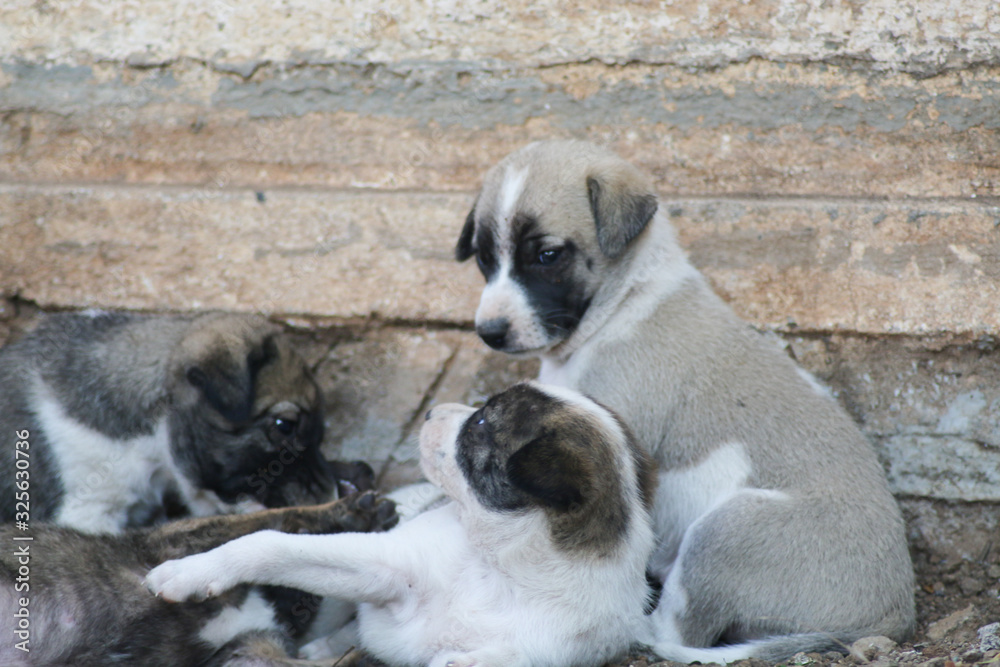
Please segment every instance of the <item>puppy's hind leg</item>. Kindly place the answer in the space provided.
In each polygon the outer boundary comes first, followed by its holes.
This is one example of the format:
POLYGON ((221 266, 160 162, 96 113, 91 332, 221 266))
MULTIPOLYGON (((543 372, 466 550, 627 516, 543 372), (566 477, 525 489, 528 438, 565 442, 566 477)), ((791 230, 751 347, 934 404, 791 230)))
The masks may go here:
POLYGON ((650 617, 653 650, 662 657, 678 661, 725 662, 752 657, 776 661, 802 651, 842 650, 857 638, 873 634, 898 635, 906 630, 907 594, 912 587, 907 553, 893 553, 894 528, 892 516, 881 516, 877 508, 849 506, 831 497, 814 498, 758 489, 744 489, 692 524, 685 533, 678 556, 666 579, 659 606, 650 617))

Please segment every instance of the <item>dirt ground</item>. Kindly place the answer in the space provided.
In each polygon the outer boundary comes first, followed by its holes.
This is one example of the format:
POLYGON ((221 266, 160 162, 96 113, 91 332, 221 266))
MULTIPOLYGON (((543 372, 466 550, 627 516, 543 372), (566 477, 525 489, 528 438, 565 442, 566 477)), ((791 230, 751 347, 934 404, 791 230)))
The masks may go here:
MULTIPOLYGON (((917 580, 916 603, 918 631, 911 641, 890 648, 891 644, 882 648, 856 646, 852 654, 800 654, 781 664, 814 667, 850 667, 868 663, 876 667, 895 667, 902 664, 923 667, 1000 666, 1000 633, 993 634, 992 647, 982 650, 978 629, 1000 621, 1000 534, 976 560, 941 559, 934 553, 918 550, 913 554, 917 580)), ((635 656, 614 667, 676 667, 677 663, 651 660, 642 656, 635 656)), ((731 667, 770 667, 771 663, 759 660, 745 660, 733 663, 731 667)))

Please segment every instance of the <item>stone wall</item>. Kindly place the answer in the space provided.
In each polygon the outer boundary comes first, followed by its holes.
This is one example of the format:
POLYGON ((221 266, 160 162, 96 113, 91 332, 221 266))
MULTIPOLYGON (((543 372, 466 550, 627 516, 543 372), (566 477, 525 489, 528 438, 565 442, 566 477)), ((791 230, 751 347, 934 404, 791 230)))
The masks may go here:
POLYGON ((330 452, 367 458, 381 466, 386 483, 413 476, 411 432, 424 406, 440 400, 473 400, 534 369, 485 352, 469 329, 481 281, 473 266, 453 264, 451 250, 482 173, 507 152, 537 138, 582 137, 608 145, 652 174, 691 257, 735 308, 757 326, 784 339, 790 352, 831 387, 876 443, 896 491, 917 518, 944 501, 952 509, 1000 501, 1000 10, 995 0, 754 1, 700 0, 629 4, 544 2, 404 3, 232 0, 9 0, 0 7, 0 291, 4 331, 16 331, 38 310, 91 307, 162 311, 213 309, 261 311, 287 322, 316 365, 330 398, 330 452))

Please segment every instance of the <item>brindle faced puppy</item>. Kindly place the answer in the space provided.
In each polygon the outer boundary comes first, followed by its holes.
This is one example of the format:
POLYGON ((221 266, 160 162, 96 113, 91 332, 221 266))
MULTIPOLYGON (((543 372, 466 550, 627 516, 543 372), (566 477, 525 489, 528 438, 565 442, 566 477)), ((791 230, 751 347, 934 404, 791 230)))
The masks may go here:
POLYGON ((309 626, 318 601, 300 595, 290 601, 287 590, 243 586, 205 603, 170 604, 149 594, 143 585, 144 574, 156 563, 210 549, 243 535, 266 529, 295 533, 363 532, 388 528, 396 522, 392 504, 367 493, 319 506, 266 511, 249 514, 182 520, 151 529, 130 530, 117 535, 90 535, 57 526, 35 527, 28 533, 10 527, 0 525, 0 637, 0 665, 7 667, 106 667, 111 664, 138 667, 185 667, 197 665, 256 667, 302 664, 287 657, 291 641, 309 626))
MULTIPOLYGON (((319 451, 323 430, 319 390, 308 369, 275 327, 259 317, 217 314, 188 317, 149 317, 117 313, 51 315, 26 337, 0 351, 0 433, 24 435, 25 450, 2 447, 3 469, 15 471, 15 455, 30 455, 30 517, 33 522, 46 520, 88 532, 114 532, 130 526, 148 525, 168 514, 203 515, 329 499, 334 473, 319 451)), ((13 474, 0 476, 0 517, 7 522, 18 518, 14 485, 21 480, 13 474)))

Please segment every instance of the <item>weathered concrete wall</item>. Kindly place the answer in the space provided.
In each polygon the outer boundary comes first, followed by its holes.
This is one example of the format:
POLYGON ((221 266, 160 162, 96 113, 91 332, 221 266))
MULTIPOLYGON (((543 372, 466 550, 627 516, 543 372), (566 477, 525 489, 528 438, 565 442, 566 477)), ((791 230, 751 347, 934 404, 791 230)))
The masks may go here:
POLYGON ((419 60, 521 61, 533 66, 594 59, 611 65, 637 61, 693 67, 717 66, 756 57, 779 61, 858 60, 873 63, 876 68, 932 73, 945 68, 997 62, 996 35, 1000 30, 1000 10, 990 0, 966 0, 958 6, 926 0, 902 4, 892 0, 813 2, 766 0, 749 4, 720 0, 685 0, 667 3, 580 3, 551 0, 530 3, 489 0, 467 7, 459 3, 355 2, 335 4, 301 0, 274 3, 263 0, 117 0, 113 2, 7 0, 3 16, 3 40, 14 57, 36 60, 74 60, 84 56, 149 65, 187 58, 218 62, 245 74, 254 62, 365 60, 375 62, 419 60))
MULTIPOLYGON (((464 325, 472 319, 482 281, 473 263, 456 265, 452 250, 471 197, 464 193, 352 190, 196 190, 174 187, 148 187, 0 184, 0 206, 5 212, 0 260, 9 271, 4 286, 24 298, 46 305, 185 310, 190 308, 251 309, 276 314, 423 320, 464 325)), ((666 197, 663 202, 693 260, 746 318, 780 331, 978 337, 1000 333, 1000 210, 957 201, 780 198, 773 200, 725 197, 697 198, 666 197)))
POLYGON ((412 431, 422 408, 433 401, 475 399, 534 369, 485 352, 468 330, 481 281, 472 266, 453 264, 450 250, 483 171, 507 152, 534 139, 575 136, 605 143, 652 174, 691 257, 739 312, 759 327, 784 337, 790 351, 832 388, 877 444, 897 493, 914 501, 1000 501, 1000 7, 994 0, 833 2, 698 0, 626 5, 487 2, 474 5, 353 2, 178 1, 12 0, 0 6, 0 297, 0 322, 16 310, 98 307, 157 311, 213 308, 262 311, 295 324, 330 396, 330 452, 371 459, 390 483, 413 475, 412 431))

